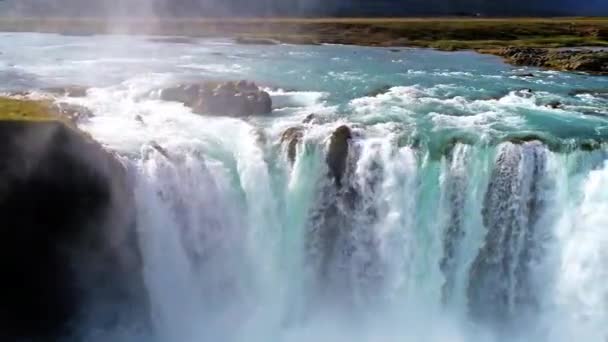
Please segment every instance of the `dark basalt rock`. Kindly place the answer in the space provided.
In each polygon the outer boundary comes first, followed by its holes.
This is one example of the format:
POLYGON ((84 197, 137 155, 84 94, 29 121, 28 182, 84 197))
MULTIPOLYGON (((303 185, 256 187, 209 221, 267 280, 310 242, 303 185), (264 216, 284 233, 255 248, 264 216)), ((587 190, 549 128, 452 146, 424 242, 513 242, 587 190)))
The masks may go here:
POLYGON ((342 187, 342 179, 346 169, 349 149, 349 143, 352 138, 352 130, 347 126, 340 126, 335 130, 330 139, 330 142, 326 160, 330 171, 331 176, 334 180, 337 187, 342 187))
POLYGON ((253 82, 241 81, 237 82, 206 82, 198 84, 188 84, 180 85, 162 90, 160 94, 162 100, 180 102, 187 106, 192 108, 195 113, 202 114, 229 115, 242 117, 245 116, 269 114, 272 110, 272 101, 269 94, 261 89, 253 82))
POLYGON ((303 137, 303 127, 291 127, 286 130, 281 136, 281 143, 283 144, 287 143, 287 153, 288 159, 292 164, 295 162, 297 150, 297 146, 301 141, 303 137))
POLYGON ((59 337, 78 334, 71 329, 84 321, 107 328, 120 324, 146 325, 147 299, 141 273, 142 263, 135 236, 135 205, 126 170, 117 159, 88 137, 58 121, 10 121, 0 121, 0 210, 2 237, 0 252, 0 264, 5 285, 0 293, 0 341, 58 341, 59 337))

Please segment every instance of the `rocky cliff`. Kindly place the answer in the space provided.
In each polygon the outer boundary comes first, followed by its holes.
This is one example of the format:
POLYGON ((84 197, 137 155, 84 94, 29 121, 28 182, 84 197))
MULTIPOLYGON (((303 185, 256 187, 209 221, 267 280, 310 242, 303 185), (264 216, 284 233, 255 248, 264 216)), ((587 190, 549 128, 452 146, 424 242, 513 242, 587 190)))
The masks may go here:
POLYGON ((118 159, 89 137, 50 113, 40 113, 44 106, 26 101, 0 100, 0 212, 2 237, 0 252, 0 262, 4 283, 0 296, 0 341, 55 341, 61 337, 78 335, 75 326, 92 325, 103 327, 128 322, 135 325, 144 324, 146 301, 141 274, 141 260, 135 238, 134 202, 126 170, 118 159))

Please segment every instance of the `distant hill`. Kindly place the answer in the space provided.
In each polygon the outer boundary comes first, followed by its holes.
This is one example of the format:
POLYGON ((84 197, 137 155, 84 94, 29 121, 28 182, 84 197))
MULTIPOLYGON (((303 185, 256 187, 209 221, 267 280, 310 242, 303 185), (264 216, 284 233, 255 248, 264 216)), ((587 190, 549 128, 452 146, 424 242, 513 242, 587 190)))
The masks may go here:
POLYGON ((102 0, 0 0, 0 13, 5 15, 44 16, 152 16, 170 17, 175 16, 211 17, 218 16, 443 16, 447 15, 518 16, 587 15, 608 15, 608 0, 504 0, 500 1, 490 0, 102 0))

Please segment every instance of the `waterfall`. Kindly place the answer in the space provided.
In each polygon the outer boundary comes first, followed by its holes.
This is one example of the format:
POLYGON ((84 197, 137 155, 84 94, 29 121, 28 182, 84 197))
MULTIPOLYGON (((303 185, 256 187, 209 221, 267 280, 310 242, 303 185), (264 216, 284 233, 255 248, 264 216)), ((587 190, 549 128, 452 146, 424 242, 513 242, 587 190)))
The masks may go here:
MULTIPOLYGON (((348 142, 343 172, 337 181, 328 161, 329 138, 312 135, 303 137, 295 148, 295 159, 290 163, 282 147, 258 140, 248 125, 239 125, 239 141, 224 145, 224 152, 211 154, 197 145, 182 144, 163 148, 146 146, 132 168, 135 174, 139 235, 145 266, 145 278, 151 300, 154 328, 159 341, 303 341, 315 338, 324 341, 373 341, 386 334, 386 340, 418 340, 427 336, 431 341, 460 340, 492 341, 496 337, 513 335, 508 328, 525 325, 535 340, 543 340, 573 331, 577 321, 589 328, 590 341, 608 333, 602 324, 606 318, 605 235, 601 228, 606 219, 605 197, 601 191, 608 179, 608 166, 568 162, 572 156, 553 153, 540 142, 504 143, 496 147, 456 144, 438 160, 419 147, 399 146, 394 136, 378 137, 356 134, 348 142), (545 322, 548 317, 570 323, 556 328, 545 322), (441 333, 432 331, 435 324, 441 324, 441 333)), ((597 153, 577 153, 580 160, 597 160, 597 153)))

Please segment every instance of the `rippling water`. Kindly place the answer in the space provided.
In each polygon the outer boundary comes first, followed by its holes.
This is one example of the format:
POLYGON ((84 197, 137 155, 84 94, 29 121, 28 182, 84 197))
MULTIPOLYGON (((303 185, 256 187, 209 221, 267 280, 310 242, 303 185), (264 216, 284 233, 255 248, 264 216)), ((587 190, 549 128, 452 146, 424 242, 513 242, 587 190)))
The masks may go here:
POLYGON ((153 332, 130 332, 128 324, 108 331, 82 326, 87 341, 108 340, 178 342, 211 341, 364 341, 604 341, 608 336, 608 152, 608 78, 508 66, 495 57, 466 52, 327 46, 240 46, 225 40, 201 40, 196 44, 162 44, 143 37, 69 37, 35 34, 0 34, 0 90, 35 89, 70 84, 92 86, 86 97, 61 99, 91 108, 95 115, 80 127, 123 157, 133 174, 138 210, 138 228, 153 316, 153 332), (183 105, 155 99, 149 92, 181 81, 253 79, 271 93, 275 107, 271 116, 240 119, 196 115, 183 105), (328 174, 326 151, 331 133, 342 124, 353 128, 345 174, 340 187, 328 174), (297 125, 305 131, 292 165, 280 140, 281 133, 297 125), (317 115, 314 124, 301 124, 310 113, 317 115), (169 158, 151 146, 158 144, 168 152, 169 158), (381 87, 387 92, 367 96, 381 87))

